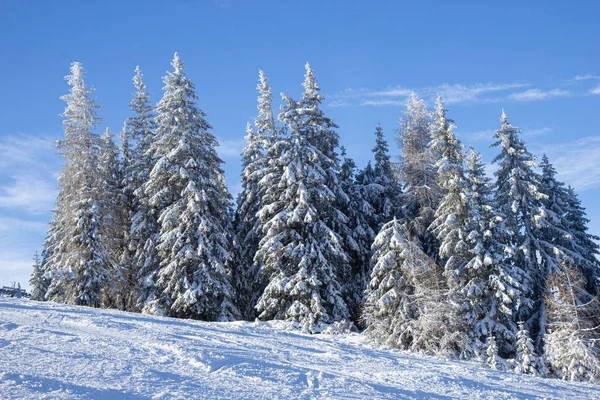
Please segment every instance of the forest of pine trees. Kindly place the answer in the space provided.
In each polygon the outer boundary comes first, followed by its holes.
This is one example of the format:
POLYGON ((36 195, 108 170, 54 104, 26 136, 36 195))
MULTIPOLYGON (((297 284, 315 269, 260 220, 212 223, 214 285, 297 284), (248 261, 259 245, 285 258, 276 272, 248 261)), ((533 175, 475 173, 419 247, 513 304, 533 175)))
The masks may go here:
POLYGON ((56 145, 65 162, 59 177, 59 192, 40 258, 36 254, 31 282, 32 299, 209 321, 254 320, 284 320, 290 326, 310 333, 360 330, 373 342, 408 350, 486 362, 491 368, 575 380, 593 380, 600 376, 600 271, 598 238, 588 232, 586 214, 574 190, 557 179, 557 172, 544 154, 539 165, 503 110, 493 146, 496 150, 494 179, 488 178, 481 155, 461 143, 441 97, 432 110, 414 92, 407 100, 396 135, 402 157, 393 163, 381 126, 374 127, 373 162, 360 169, 339 144, 338 125, 326 115, 314 69, 306 63, 302 94, 296 99, 282 93, 283 104, 277 116, 272 111, 273 94, 263 71, 259 71, 257 117, 246 128, 240 191, 235 206, 227 189, 216 139, 178 53, 165 77, 161 100, 153 107, 140 68, 135 68, 133 98, 116 146, 110 130, 97 134, 101 120, 81 63, 74 62, 66 79, 70 87, 63 116, 64 137, 56 145))

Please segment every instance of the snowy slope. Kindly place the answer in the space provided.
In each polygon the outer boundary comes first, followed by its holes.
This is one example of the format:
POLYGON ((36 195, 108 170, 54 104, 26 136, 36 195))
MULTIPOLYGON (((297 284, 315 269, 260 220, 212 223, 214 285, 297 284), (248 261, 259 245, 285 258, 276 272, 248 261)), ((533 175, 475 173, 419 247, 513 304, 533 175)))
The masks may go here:
POLYGON ((0 299, 0 399, 43 398, 96 399, 241 398, 248 399, 309 398, 425 398, 440 399, 463 398, 547 398, 600 399, 600 386, 578 384, 493 371, 479 366, 475 363, 455 362, 398 351, 378 349, 364 343, 359 335, 336 336, 310 335, 278 330, 268 323, 207 323, 154 317, 128 313, 22 300, 0 299))

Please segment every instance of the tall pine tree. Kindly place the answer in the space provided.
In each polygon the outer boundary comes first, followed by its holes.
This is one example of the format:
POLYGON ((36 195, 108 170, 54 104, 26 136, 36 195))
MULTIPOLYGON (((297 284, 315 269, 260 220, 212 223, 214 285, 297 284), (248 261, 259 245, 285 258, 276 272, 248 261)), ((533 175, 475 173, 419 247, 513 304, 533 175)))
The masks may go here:
POLYGON ((209 320, 229 320, 239 316, 233 301, 233 292, 230 275, 224 266, 230 247, 228 234, 230 197, 226 189, 223 172, 215 148, 217 144, 215 137, 209 131, 211 127, 204 118, 205 114, 196 104, 197 97, 194 86, 185 73, 182 61, 176 52, 172 64, 175 70, 164 77, 164 94, 157 106, 157 120, 156 140, 150 146, 151 155, 156 161, 147 182, 142 186, 151 206, 157 211, 159 229, 158 248, 159 266, 152 276, 152 292, 148 297, 143 311, 162 315, 209 320))

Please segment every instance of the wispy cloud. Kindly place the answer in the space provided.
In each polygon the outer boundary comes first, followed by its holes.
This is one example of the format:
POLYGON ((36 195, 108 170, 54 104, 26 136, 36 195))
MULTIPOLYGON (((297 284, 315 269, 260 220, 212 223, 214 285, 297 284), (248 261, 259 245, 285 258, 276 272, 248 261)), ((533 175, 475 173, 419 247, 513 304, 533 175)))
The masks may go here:
POLYGON ((375 99, 371 100, 362 100, 359 105, 362 106, 387 106, 391 105, 396 106, 402 106, 405 104, 405 100, 400 100, 380 99, 375 99))
POLYGON ((578 75, 573 78, 573 80, 577 81, 588 80, 600 80, 600 75, 586 74, 584 75, 578 75))
POLYGON ((213 0, 213 4, 219 8, 223 9, 227 9, 231 8, 231 4, 230 3, 223 0, 213 0))
POLYGON ((218 139, 219 145, 217 148, 217 152, 220 157, 225 158, 239 158, 242 151, 246 144, 246 141, 243 139, 218 139))
POLYGON ((352 106, 397 106, 405 104, 404 100, 414 91, 420 96, 432 102, 437 95, 441 95, 448 104, 461 103, 495 102, 499 100, 485 95, 496 92, 496 93, 529 86, 529 83, 520 83, 476 83, 471 85, 446 83, 439 85, 413 89, 400 86, 388 86, 387 88, 379 90, 373 90, 364 88, 358 89, 349 88, 328 97, 333 100, 327 104, 333 107, 352 106))
POLYGON ((473 85, 449 84, 443 84, 436 87, 431 87, 426 89, 424 95, 430 97, 439 94, 449 104, 455 103, 476 102, 492 102, 497 100, 488 98, 483 98, 482 95, 493 92, 507 91, 507 90, 529 86, 527 83, 485 83, 487 84, 477 83, 473 85))
POLYGON ((524 102, 533 101, 545 100, 551 98, 558 97, 562 97, 571 95, 571 92, 564 90, 556 89, 545 91, 538 89, 530 89, 525 91, 511 94, 508 98, 512 100, 524 102))
POLYGON ((527 129, 523 129, 523 134, 527 136, 542 136, 552 132, 552 128, 548 127, 541 127, 543 128, 527 129))
POLYGON ((580 191, 600 188, 600 137, 596 136, 586 137, 574 141, 543 146, 535 151, 536 154, 546 153, 558 171, 558 177, 564 182, 573 186, 580 191))
POLYGON ((40 177, 29 175, 18 175, 12 177, 11 181, 1 186, 0 187, 0 208, 4 208, 22 211, 32 214, 42 214, 50 211, 54 203, 58 191, 56 181, 51 177, 40 177))
POLYGON ((595 95, 600 95, 600 85, 598 85, 598 86, 594 88, 589 90, 589 93, 595 95))

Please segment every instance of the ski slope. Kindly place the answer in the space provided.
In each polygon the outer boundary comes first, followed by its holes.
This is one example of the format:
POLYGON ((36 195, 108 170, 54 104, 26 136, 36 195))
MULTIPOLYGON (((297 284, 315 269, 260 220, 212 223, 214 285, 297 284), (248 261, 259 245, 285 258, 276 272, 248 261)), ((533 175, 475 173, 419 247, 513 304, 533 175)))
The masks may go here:
POLYGON ((200 399, 205 398, 282 399, 342 398, 405 399, 420 398, 433 399, 478 398, 501 399, 505 398, 600 399, 600 386, 498 372, 482 367, 474 362, 456 362, 394 350, 376 348, 364 342, 360 335, 354 334, 339 336, 309 335, 277 329, 276 324, 243 322, 211 323, 164 318, 107 310, 100 310, 24 300, 0 299, 0 399, 200 399))

